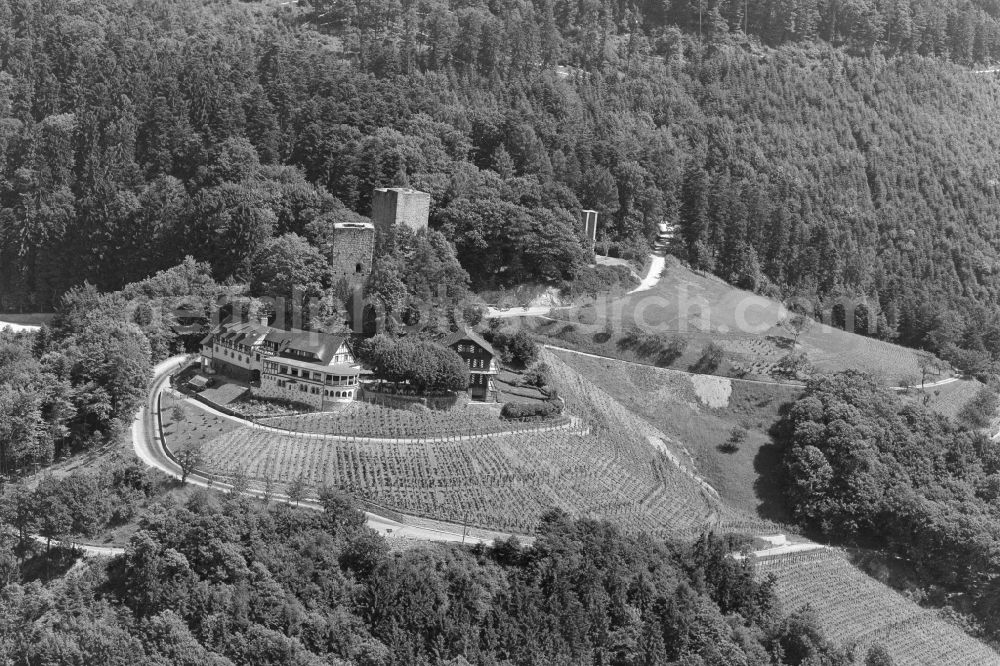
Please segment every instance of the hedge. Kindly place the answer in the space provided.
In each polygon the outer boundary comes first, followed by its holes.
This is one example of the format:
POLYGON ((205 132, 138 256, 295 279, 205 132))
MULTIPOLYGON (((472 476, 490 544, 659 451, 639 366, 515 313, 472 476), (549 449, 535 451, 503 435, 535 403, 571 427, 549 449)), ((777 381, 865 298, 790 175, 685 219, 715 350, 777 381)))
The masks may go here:
POLYGON ((529 403, 515 402, 505 403, 501 411, 501 417, 507 419, 538 419, 545 418, 559 414, 561 411, 559 404, 552 402, 537 402, 529 403))

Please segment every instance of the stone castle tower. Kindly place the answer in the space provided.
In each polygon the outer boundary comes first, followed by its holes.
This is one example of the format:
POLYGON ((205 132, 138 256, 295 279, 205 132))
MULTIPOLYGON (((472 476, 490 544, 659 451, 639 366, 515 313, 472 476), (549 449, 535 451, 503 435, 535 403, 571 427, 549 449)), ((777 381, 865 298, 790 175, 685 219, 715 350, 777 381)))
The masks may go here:
POLYGON ((362 222, 334 223, 333 241, 330 260, 334 279, 346 278, 349 284, 354 285, 362 284, 371 273, 373 260, 375 240, 375 228, 372 223, 362 222))
POLYGON ((387 237, 391 236, 392 230, 398 226, 406 226, 415 232, 428 227, 428 221, 431 196, 427 193, 409 188, 376 188, 373 193, 371 217, 375 226, 381 235, 387 237))

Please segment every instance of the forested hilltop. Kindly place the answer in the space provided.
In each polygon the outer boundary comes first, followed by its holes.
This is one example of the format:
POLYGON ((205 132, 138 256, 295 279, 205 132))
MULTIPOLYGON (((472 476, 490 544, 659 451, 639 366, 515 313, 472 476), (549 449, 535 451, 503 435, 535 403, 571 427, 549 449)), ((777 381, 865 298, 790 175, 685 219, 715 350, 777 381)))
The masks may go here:
POLYGON ((625 3, 322 3, 303 7, 221 2, 0 2, 0 308, 51 309, 65 290, 86 280, 112 290, 193 256, 211 262, 216 280, 254 280, 254 259, 280 236, 294 233, 322 252, 327 224, 368 213, 373 186, 410 184, 433 194, 431 225, 453 243, 475 289, 524 280, 556 283, 587 277, 577 220, 581 206, 600 211, 602 248, 623 256, 643 256, 659 220, 681 223, 683 257, 736 283, 774 294, 866 299, 876 334, 942 352, 967 369, 980 369, 1000 353, 1000 328, 990 310, 1000 294, 997 252, 999 86, 992 76, 971 73, 965 65, 992 61, 1000 48, 996 3, 959 2, 625 3))

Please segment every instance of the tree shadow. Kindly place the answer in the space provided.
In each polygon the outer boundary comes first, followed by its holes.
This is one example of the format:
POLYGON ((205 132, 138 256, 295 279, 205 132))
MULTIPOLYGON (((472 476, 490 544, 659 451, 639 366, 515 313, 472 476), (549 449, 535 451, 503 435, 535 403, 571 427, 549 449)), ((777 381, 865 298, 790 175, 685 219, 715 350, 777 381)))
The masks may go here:
POLYGON ((790 523, 792 519, 785 497, 783 458, 789 436, 787 416, 794 402, 785 402, 778 407, 778 420, 773 423, 768 431, 770 442, 760 447, 753 461, 756 478, 754 485, 755 494, 760 501, 757 513, 763 518, 782 523, 790 523))
POLYGON ((791 518, 784 499, 782 465, 783 467, 783 448, 773 441, 760 447, 753 461, 756 478, 754 482, 754 492, 760 502, 757 509, 759 517, 781 523, 789 523, 791 518))

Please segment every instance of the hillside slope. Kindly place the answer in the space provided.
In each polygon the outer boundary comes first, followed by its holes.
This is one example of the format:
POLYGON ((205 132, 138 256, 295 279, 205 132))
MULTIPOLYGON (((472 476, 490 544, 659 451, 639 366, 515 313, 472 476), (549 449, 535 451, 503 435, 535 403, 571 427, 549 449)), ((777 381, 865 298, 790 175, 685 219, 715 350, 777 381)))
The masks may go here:
POLYGON ((778 520, 786 519, 781 498, 773 485, 774 451, 767 430, 777 418, 780 406, 794 400, 800 392, 799 387, 783 385, 766 385, 719 377, 700 377, 665 369, 593 358, 568 352, 552 351, 554 355, 590 381, 599 382, 605 391, 624 406, 669 436, 672 447, 690 459, 699 472, 716 488, 726 503, 750 515, 759 515, 778 520), (747 437, 734 451, 723 448, 734 428, 745 428, 747 437))
MULTIPOLYGON (((258 428, 243 428, 220 435, 209 431, 204 446, 206 471, 225 476, 241 471, 254 481, 287 484, 300 478, 314 491, 324 483, 360 497, 408 514, 510 532, 531 533, 541 514, 550 507, 559 507, 571 515, 606 518, 628 529, 666 537, 689 537, 720 523, 722 506, 714 490, 693 474, 691 466, 668 446, 669 437, 636 417, 602 390, 553 356, 545 357, 552 367, 552 379, 567 403, 567 411, 581 420, 573 424, 534 432, 431 437, 424 433, 414 438, 373 440, 348 436, 284 433, 258 428)), ((747 525, 764 523, 747 518, 747 525)))
POLYGON ((932 611, 926 610, 861 572, 833 550, 819 550, 804 553, 761 558, 754 563, 759 576, 773 574, 776 578, 776 593, 786 613, 808 606, 829 638, 843 647, 855 647, 863 660, 867 647, 876 642, 881 643, 889 652, 897 666, 992 666, 1000 663, 1000 654, 973 638, 932 611))
MULTIPOLYGON (((726 360, 719 369, 729 374, 744 374, 748 377, 770 379, 775 366, 791 349, 792 335, 778 324, 785 310, 778 301, 735 287, 716 277, 692 270, 670 256, 658 285, 649 290, 610 300, 600 300, 580 308, 553 311, 556 320, 536 321, 536 330, 557 344, 566 342, 585 351, 687 370, 696 363, 706 344, 715 343, 725 351, 726 360), (637 328, 650 335, 683 339, 686 343, 683 352, 675 357, 667 355, 654 344, 649 351, 628 336, 637 328)), ((920 380, 919 357, 915 350, 840 329, 821 319, 800 337, 797 348, 819 372, 835 372, 847 369, 864 370, 890 385, 920 380)))

